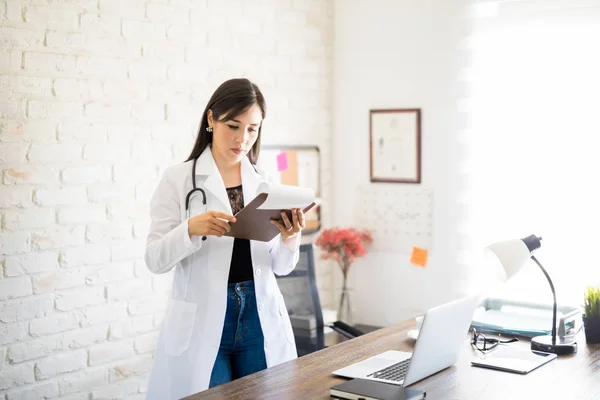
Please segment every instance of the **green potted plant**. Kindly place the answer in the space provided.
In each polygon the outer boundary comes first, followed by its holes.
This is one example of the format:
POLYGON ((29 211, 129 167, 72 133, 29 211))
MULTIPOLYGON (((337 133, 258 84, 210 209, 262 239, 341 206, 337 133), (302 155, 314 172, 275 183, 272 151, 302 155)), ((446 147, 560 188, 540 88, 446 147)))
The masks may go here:
POLYGON ((600 343, 600 286, 594 287, 589 286, 584 293, 584 311, 583 320, 586 339, 587 343, 600 343))

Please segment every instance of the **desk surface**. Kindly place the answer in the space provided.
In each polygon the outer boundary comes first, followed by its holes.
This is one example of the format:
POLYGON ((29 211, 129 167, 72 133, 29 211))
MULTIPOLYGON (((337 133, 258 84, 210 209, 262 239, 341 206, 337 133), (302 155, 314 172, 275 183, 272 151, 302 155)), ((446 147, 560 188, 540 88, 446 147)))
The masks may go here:
MULTIPOLYGON (((427 399, 472 399, 497 400, 534 398, 539 399, 600 399, 600 345, 587 345, 581 331, 577 338, 579 352, 573 355, 560 356, 555 360, 525 375, 521 375, 470 366, 470 361, 480 353, 472 348, 466 335, 461 356, 457 364, 410 386, 427 392, 427 399)), ((330 374, 335 370, 390 349, 412 351, 415 342, 406 335, 408 330, 414 328, 414 319, 367 334, 260 372, 188 397, 185 400, 219 399, 330 399, 328 388, 345 380, 330 374)), ((510 344, 529 348, 528 340, 510 344)))

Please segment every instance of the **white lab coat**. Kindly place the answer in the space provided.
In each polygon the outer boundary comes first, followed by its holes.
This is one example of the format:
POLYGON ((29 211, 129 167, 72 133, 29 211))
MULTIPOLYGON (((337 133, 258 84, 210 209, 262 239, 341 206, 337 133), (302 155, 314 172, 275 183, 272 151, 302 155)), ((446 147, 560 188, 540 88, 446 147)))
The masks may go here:
MULTIPOLYGON (((198 236, 189 237, 185 203, 186 195, 192 188, 191 172, 192 161, 167 168, 151 200, 150 208, 151 222, 145 255, 146 266, 154 273, 164 273, 175 268, 171 294, 159 337, 146 399, 167 400, 178 399, 207 389, 220 343, 226 310, 228 278, 234 238, 209 236, 205 242, 198 236)), ((267 366, 271 367, 296 358, 297 354, 289 316, 274 274, 286 275, 294 269, 299 257, 300 236, 296 242, 295 251, 290 250, 277 235, 271 242, 251 241, 251 253, 254 272, 255 290, 259 316, 265 340, 264 344, 267 366)), ((207 197, 207 209, 232 213, 225 187, 209 147, 199 157, 196 167, 197 185, 205 190, 207 197)), ((254 198, 259 184, 268 180, 259 168, 257 172, 245 156, 241 166, 241 173, 244 199, 247 203, 254 198)), ((202 196, 198 192, 190 206, 192 216, 203 213, 202 196)))

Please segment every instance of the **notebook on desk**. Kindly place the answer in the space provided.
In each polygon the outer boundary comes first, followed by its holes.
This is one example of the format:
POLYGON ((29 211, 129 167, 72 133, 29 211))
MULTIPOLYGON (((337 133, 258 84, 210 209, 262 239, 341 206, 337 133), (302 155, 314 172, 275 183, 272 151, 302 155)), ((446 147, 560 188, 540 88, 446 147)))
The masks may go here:
POLYGON ((426 398, 426 392, 415 389, 407 388, 400 386, 384 383, 361 379, 353 379, 332 387, 330 390, 330 396, 337 399, 354 400, 419 400, 426 398))
POLYGON ((510 346, 500 346, 476 360, 470 361, 473 366, 481 367, 522 374, 526 374, 539 367, 557 358, 557 354, 528 350, 530 349, 522 349, 510 346))

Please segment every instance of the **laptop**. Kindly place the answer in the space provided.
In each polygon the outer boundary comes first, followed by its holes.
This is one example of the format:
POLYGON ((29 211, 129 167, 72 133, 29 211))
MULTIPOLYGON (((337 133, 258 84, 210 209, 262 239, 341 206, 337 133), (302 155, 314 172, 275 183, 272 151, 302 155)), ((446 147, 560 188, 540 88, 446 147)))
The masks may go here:
POLYGON ((429 309, 426 313, 413 352, 390 350, 333 372, 334 375, 350 378, 358 378, 406 386, 423 379, 456 363, 462 348, 472 320, 478 301, 477 296, 469 296, 429 309))

